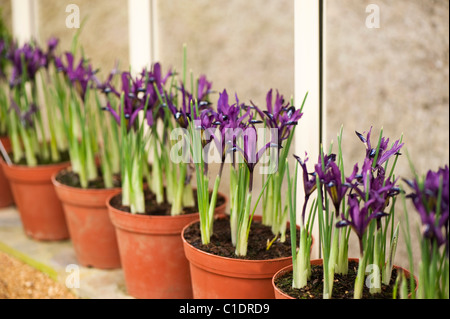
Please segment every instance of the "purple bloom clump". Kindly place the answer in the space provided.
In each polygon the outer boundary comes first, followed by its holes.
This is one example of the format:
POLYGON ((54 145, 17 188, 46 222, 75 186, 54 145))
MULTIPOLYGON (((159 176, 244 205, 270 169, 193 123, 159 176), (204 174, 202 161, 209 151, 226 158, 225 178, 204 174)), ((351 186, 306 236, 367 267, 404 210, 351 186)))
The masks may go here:
POLYGON ((348 183, 342 183, 342 174, 338 166, 335 161, 337 156, 334 154, 329 155, 324 156, 323 164, 320 155, 319 157, 318 164, 315 165, 315 171, 320 181, 324 186, 331 198, 335 208, 335 212, 336 216, 339 216, 341 203, 343 200, 348 190, 352 186, 348 183))
POLYGON ((18 47, 9 51, 8 57, 11 62, 12 66, 12 71, 10 81, 10 87, 15 87, 19 85, 24 81, 30 81, 34 82, 36 77, 37 72, 43 67, 47 66, 47 56, 40 48, 29 43, 25 43, 22 47, 18 47))
POLYGON ((46 60, 45 67, 48 69, 49 66, 52 61, 54 61, 55 57, 55 52, 57 47, 59 43, 59 39, 54 37, 52 37, 47 41, 47 45, 46 60))
POLYGON ((194 96, 191 92, 187 91, 183 83, 180 84, 179 90, 181 94, 181 107, 176 107, 174 97, 170 97, 168 105, 169 109, 175 118, 180 127, 184 128, 188 128, 188 121, 194 119, 198 119, 201 117, 201 113, 206 109, 209 114, 211 111, 211 104, 208 99, 209 95, 211 92, 212 82, 208 81, 205 75, 202 75, 198 80, 197 96, 194 96), (197 104, 199 114, 197 114, 197 110, 194 104, 197 104))
POLYGON ((438 246, 445 244, 448 251, 449 210, 449 169, 447 165, 443 168, 441 168, 437 171, 428 171, 423 182, 417 179, 410 181, 406 181, 408 185, 412 188, 413 192, 407 196, 412 200, 416 210, 420 216, 423 229, 423 236, 431 241, 435 241, 438 246))
POLYGON ((355 165, 354 171, 351 176, 347 180, 352 186, 352 190, 356 192, 362 199, 370 198, 374 197, 376 200, 372 206, 372 210, 382 211, 389 205, 389 199, 399 194, 400 190, 396 184, 398 179, 394 180, 391 178, 386 176, 384 168, 380 166, 373 168, 372 163, 368 158, 366 158, 360 174, 357 174, 357 165, 355 165))
POLYGON ((225 89, 220 95, 217 104, 217 111, 215 114, 215 123, 218 127, 220 132, 220 137, 215 139, 216 145, 222 152, 222 161, 223 163, 228 152, 236 150, 237 141, 242 135, 247 125, 247 119, 250 115, 250 108, 245 106, 244 104, 240 104, 237 95, 235 95, 236 103, 230 105, 227 91, 225 89), (243 115, 242 112, 245 108, 247 109, 243 115))
POLYGON ((281 149, 283 141, 289 138, 293 126, 297 125, 303 114, 300 110, 296 110, 294 106, 290 106, 290 104, 285 102, 284 97, 277 91, 274 101, 273 96, 273 91, 274 90, 270 89, 266 96, 266 110, 262 111, 254 105, 259 114, 260 114, 261 118, 265 120, 267 124, 270 128, 278 130, 278 140, 272 142, 278 144, 279 149, 281 149))
POLYGON ((372 212, 371 206, 375 200, 374 198, 367 201, 360 200, 356 194, 350 194, 348 199, 349 209, 349 215, 347 219, 343 214, 341 215, 342 219, 336 225, 337 228, 342 227, 349 226, 353 229, 359 240, 360 244, 360 254, 362 255, 363 251, 363 247, 362 242, 364 234, 368 226, 373 219, 377 219, 387 215, 386 213, 380 212, 372 212))
MULTIPOLYGON (((351 185, 351 191, 362 200, 370 203, 369 208, 374 213, 383 213, 388 206, 392 198, 396 196, 400 193, 400 189, 396 184, 398 179, 394 180, 389 177, 386 177, 385 171, 383 167, 379 166, 375 168, 372 167, 372 161, 368 158, 366 158, 360 174, 358 171, 358 165, 355 165, 352 175, 346 179, 347 183, 351 185)), ((386 216, 381 214, 377 219, 377 224, 380 228, 381 217, 386 216)))
MULTIPOLYGON (((391 148, 388 150, 389 144, 389 138, 381 137, 379 151, 375 166, 380 166, 388 160, 388 159, 394 155, 400 155, 400 151, 404 144, 399 141, 400 140, 395 141, 391 148)), ((366 146, 366 158, 372 161, 376 160, 375 159, 377 150, 377 146, 373 147, 370 140, 371 136, 372 126, 365 136, 357 131, 356 134, 359 138, 366 146)))
POLYGON ((111 70, 106 78, 107 79, 102 82, 96 75, 93 76, 93 80, 95 83, 95 88, 101 92, 107 95, 111 93, 115 94, 116 96, 120 96, 120 94, 115 88, 113 84, 113 81, 116 76, 121 74, 121 73, 118 67, 118 64, 116 63, 115 67, 111 70))
POLYGON ((58 70, 63 72, 67 78, 74 87, 81 98, 83 102, 85 102, 86 94, 88 87, 93 84, 94 75, 96 72, 92 68, 91 64, 85 63, 88 62, 84 59, 82 57, 76 66, 75 65, 74 57, 71 53, 67 52, 64 54, 66 62, 63 61, 62 57, 55 57, 55 65, 58 70))
POLYGON ((101 87, 105 93, 111 92, 119 98, 123 97, 123 103, 118 111, 113 109, 109 101, 104 109, 111 113, 119 125, 121 124, 121 117, 122 111, 126 121, 127 129, 129 130, 134 127, 140 111, 143 111, 147 104, 147 110, 145 115, 147 124, 151 127, 155 122, 155 117, 158 113, 161 103, 159 96, 167 96, 163 88, 170 73, 170 71, 166 77, 162 78, 161 73, 161 67, 159 63, 154 63, 152 70, 148 70, 144 69, 140 74, 134 77, 128 72, 122 72, 121 77, 121 89, 114 88, 110 82, 102 85, 101 87))
POLYGON ((208 97, 211 92, 212 86, 212 82, 208 81, 205 75, 201 75, 199 79, 198 78, 197 98, 198 101, 203 101, 207 102, 208 101, 208 97))
POLYGON ((253 174, 254 169, 259 161, 267 150, 272 147, 278 147, 278 145, 270 141, 266 143, 259 148, 258 137, 257 131, 255 125, 260 123, 262 121, 255 119, 255 113, 249 113, 247 118, 246 118, 245 122, 242 122, 242 135, 243 145, 242 149, 236 142, 234 145, 235 149, 240 152, 243 157, 244 161, 248 168, 251 174, 253 174))

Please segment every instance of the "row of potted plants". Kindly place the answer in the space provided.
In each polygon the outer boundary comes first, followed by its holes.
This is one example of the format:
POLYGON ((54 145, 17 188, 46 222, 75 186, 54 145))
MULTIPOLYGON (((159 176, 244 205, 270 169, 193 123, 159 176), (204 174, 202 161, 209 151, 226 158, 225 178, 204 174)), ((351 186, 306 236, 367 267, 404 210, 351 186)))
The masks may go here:
MULTIPOLYGON (((268 92, 264 106, 242 103, 236 94, 232 103, 226 90, 221 91, 216 103, 212 97, 215 93, 206 76, 195 77, 187 72, 187 55, 184 47, 182 72, 173 69, 164 74, 158 62, 136 75, 114 68, 105 80, 100 80, 90 61, 81 55, 75 37, 71 52, 57 53, 58 39, 50 39, 45 50, 33 42, 20 46, 4 39, 0 42, 3 75, 9 74, 8 85, 2 84, 0 128, 6 126, 8 138, 2 139, 2 169, 8 180, 26 233, 35 240, 52 240, 71 239, 80 265, 105 269, 123 267, 128 293, 136 298, 262 298, 285 297, 290 293, 299 298, 433 297, 448 298, 448 167, 428 176, 425 181, 408 182, 414 191, 411 197, 425 227, 422 251, 422 264, 418 279, 393 265, 400 227, 395 221, 395 209, 398 196, 406 197, 394 173, 403 143, 401 139, 391 144, 381 131, 377 145, 371 143, 372 128, 365 134, 356 133, 366 148, 363 165, 355 164, 349 177, 345 174, 342 146, 342 130, 338 137, 338 153, 322 151, 312 173, 308 171, 306 158, 292 157, 290 148, 307 96, 299 109, 273 89, 268 92), (297 179, 299 165, 303 174, 302 214, 297 218, 297 179), (349 259, 350 229, 354 230, 360 250, 359 259, 349 259), (218 192, 226 167, 229 172, 229 195, 218 192), (348 277, 355 283, 340 295, 335 283, 348 277), (321 261, 310 260, 312 245, 317 241, 321 248, 321 261), (256 175, 262 176, 262 190, 254 195, 253 185, 256 175), (210 166, 216 163, 220 167, 212 181, 210 166), (318 238, 312 237, 315 222, 320 228, 318 238), (368 277, 372 280, 368 292, 363 289, 368 277), (289 170, 292 159, 296 163, 294 173, 289 170), (283 185, 289 190, 282 195, 283 185), (369 265, 374 271, 366 274, 369 265)), ((402 228, 409 246, 412 275, 413 258, 408 225, 402 228)))
MULTIPOLYGON (((204 75, 194 82, 192 73, 189 91, 185 64, 181 82, 171 70, 163 76, 160 64, 156 63, 136 76, 114 69, 105 81, 101 82, 84 56, 77 61, 75 51, 56 54, 58 40, 50 39, 45 51, 34 42, 19 46, 12 43, 2 56, 10 62, 9 86, 1 86, 6 98, 3 105, 11 148, 3 154, 2 168, 10 183, 25 231, 32 239, 51 240, 71 239, 80 265, 106 268, 123 267, 129 294, 143 298, 192 298, 191 272, 183 250, 181 231, 187 224, 200 218, 202 243, 207 244, 211 237, 214 217, 224 215, 228 197, 218 191, 226 157, 233 156, 233 192, 239 188, 232 198, 233 207, 229 225, 233 228, 234 248, 239 256, 246 257, 249 233, 257 204, 252 208, 253 169, 268 148, 282 149, 281 144, 291 143, 293 127, 302 113, 286 104, 278 93, 272 110, 271 91, 268 95, 268 110, 263 112, 253 106, 229 102, 226 90, 220 94, 217 111, 210 102, 211 84, 204 75), (213 141, 221 151, 221 167, 213 188, 208 187, 208 160, 192 161, 194 157, 203 156, 203 147, 213 141), (258 114, 267 119, 280 138, 270 141, 253 157, 258 138, 254 125, 264 124, 262 119, 255 119, 258 114), (181 129, 182 154, 179 160, 174 159, 172 152, 178 143, 170 138, 177 129, 181 129), (243 131, 252 129, 251 135, 242 139, 243 146, 236 143, 243 131), (194 171, 197 176, 197 189, 191 186, 194 171), (219 128, 220 136, 214 136, 213 128, 219 128), (163 124, 162 131, 157 129, 158 122, 163 124), (237 161, 238 153, 245 161, 237 161), (165 288, 157 285, 160 280, 165 288)), ((279 210, 281 203, 271 198, 270 204, 274 207, 274 218, 266 218, 266 229, 276 229, 271 237, 281 234, 286 243, 286 229, 277 225, 286 224, 286 214, 279 210)), ((279 267, 273 266, 271 271, 262 275, 271 296, 270 278, 279 267)), ((281 182, 270 184, 268 179, 265 185, 271 185, 271 193, 280 193, 281 182)), ((280 267, 290 262, 287 253, 280 267)), ((286 158, 289 146, 280 151, 286 158)))
MULTIPOLYGON (((329 178, 334 174, 335 180, 331 182, 322 176, 322 164, 328 161, 326 155, 316 164, 314 177, 304 180, 306 190, 310 185, 319 191, 319 198, 315 208, 319 215, 324 208, 322 202, 326 203, 327 192, 330 197, 343 195, 349 190, 339 189, 342 187, 350 189, 346 200, 340 201, 341 208, 347 206, 347 211, 329 222, 318 217, 322 236, 328 236, 322 249, 323 259, 311 260, 301 247, 309 242, 300 240, 300 249, 293 256, 293 264, 282 269, 274 275, 273 282, 276 299, 307 299, 311 298, 366 299, 388 298, 415 299, 449 299, 448 220, 449 171, 447 165, 435 171, 429 170, 424 178, 416 175, 413 180, 403 180, 410 189, 410 194, 387 179, 383 181, 386 170, 381 169, 366 159, 360 175, 356 165, 350 177, 346 178, 342 174, 342 183, 337 182, 341 172, 334 165, 334 158, 327 162, 329 178), (416 277, 414 269, 414 254, 410 230, 410 225, 406 202, 409 197, 421 219, 421 229, 417 228, 420 240, 419 271, 416 277), (401 226, 409 257, 409 271, 393 264, 401 226), (349 233, 345 231, 343 237, 338 236, 339 229, 350 225, 357 237, 360 249, 360 259, 347 258, 349 233), (395 200, 400 193, 405 213, 405 223, 395 227, 391 220, 395 212, 395 200), (388 214, 373 205, 391 206, 388 214), (389 251, 387 247, 386 236, 390 238, 389 251), (376 170, 377 176, 372 175, 376 170), (385 218, 385 223, 380 222, 385 218), (339 249, 337 254, 334 249, 339 249)), ((307 174, 304 163, 298 158, 304 174, 307 174)), ((369 140, 357 134, 368 146, 369 140)), ((381 145, 380 154, 384 151, 381 145)), ((390 151, 396 150, 394 145, 390 151)), ((330 216, 327 211, 324 216, 330 216)), ((294 176, 295 181, 298 172, 294 176)))

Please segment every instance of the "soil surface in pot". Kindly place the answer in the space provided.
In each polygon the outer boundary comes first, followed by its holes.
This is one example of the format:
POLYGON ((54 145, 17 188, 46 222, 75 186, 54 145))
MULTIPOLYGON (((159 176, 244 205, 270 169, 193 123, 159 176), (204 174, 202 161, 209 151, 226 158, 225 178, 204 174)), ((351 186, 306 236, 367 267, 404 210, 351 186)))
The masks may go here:
MULTIPOLYGON (((60 152, 60 161, 56 162, 52 162, 51 159, 52 158, 44 159, 39 156, 37 156, 37 165, 45 165, 58 164, 70 161, 69 151, 63 151, 65 152, 60 152)), ((27 162, 25 157, 22 157, 19 162, 14 162, 15 165, 18 165, 27 166, 27 162)), ((8 154, 12 161, 13 157, 13 155, 14 154, 10 153, 8 154)))
POLYGON ((205 252, 224 257, 252 260, 264 260, 273 259, 291 256, 291 241, 289 227, 286 231, 286 239, 284 243, 277 238, 267 251, 267 243, 275 238, 273 234, 270 226, 266 226, 259 222, 253 220, 250 230, 248 241, 247 256, 235 256, 235 248, 232 244, 231 239, 230 221, 228 217, 214 220, 214 230, 209 245, 203 245, 201 240, 200 223, 194 223, 185 230, 184 237, 191 245, 205 252))
MULTIPOLYGON (((275 280, 275 286, 286 294, 297 299, 323 299, 323 270, 322 266, 314 265, 311 269, 311 277, 306 287, 299 289, 292 288, 292 271, 286 273, 275 280)), ((353 299, 355 279, 356 279, 358 267, 358 263, 354 261, 349 261, 348 275, 341 275, 335 274, 333 288, 332 299, 353 299)), ((362 299, 392 299, 393 295, 393 290, 397 276, 397 270, 393 268, 390 284, 387 286, 382 283, 381 292, 376 294, 371 294, 365 284, 364 286, 362 299)))
MULTIPOLYGON (((59 172, 55 178, 58 182, 64 185, 76 188, 81 188, 80 179, 78 174, 73 172, 71 169, 65 169, 59 172)), ((103 178, 101 170, 99 168, 98 172, 98 176, 95 180, 89 181, 88 189, 106 189, 103 178)), ((121 178, 120 174, 113 175, 113 188, 121 188, 121 178)))
MULTIPOLYGON (((140 215, 165 216, 171 216, 171 205, 166 199, 163 203, 159 204, 156 201, 156 195, 149 191, 144 192, 145 200, 145 214, 140 215)), ((110 203, 112 207, 125 212, 130 212, 130 206, 122 206, 122 196, 123 195, 119 194, 112 198, 110 203)), ((195 190, 194 191, 195 206, 191 207, 183 207, 183 214, 187 214, 198 213, 199 209, 198 208, 197 198, 197 194, 195 190)), ((216 207, 222 206, 225 202, 225 198, 221 197, 219 193, 216 203, 216 207)))

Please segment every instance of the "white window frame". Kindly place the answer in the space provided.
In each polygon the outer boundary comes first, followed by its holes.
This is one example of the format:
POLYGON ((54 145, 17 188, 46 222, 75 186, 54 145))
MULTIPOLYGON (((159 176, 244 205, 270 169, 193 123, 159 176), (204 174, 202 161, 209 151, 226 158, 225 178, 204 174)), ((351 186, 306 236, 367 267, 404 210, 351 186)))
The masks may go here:
MULTIPOLYGON (((294 27, 295 85, 295 105, 300 106, 306 93, 309 93, 303 110, 303 117, 295 132, 295 154, 303 158, 307 151, 309 160, 307 165, 310 172, 314 169, 313 165, 319 157, 321 145, 325 144, 326 131, 325 92, 326 69, 325 60, 326 54, 325 41, 326 27, 325 20, 326 0, 294 0, 294 27)), ((316 220, 313 235, 316 243, 311 254, 312 258, 320 258, 320 252, 318 224, 316 220)), ((304 200, 303 181, 299 172, 297 201, 302 204, 304 200)), ((302 205, 298 205, 297 217, 301 214, 302 205)))
POLYGON ((38 13, 36 0, 11 0, 12 20, 12 32, 19 45, 34 39, 37 39, 38 33, 37 13, 38 13))

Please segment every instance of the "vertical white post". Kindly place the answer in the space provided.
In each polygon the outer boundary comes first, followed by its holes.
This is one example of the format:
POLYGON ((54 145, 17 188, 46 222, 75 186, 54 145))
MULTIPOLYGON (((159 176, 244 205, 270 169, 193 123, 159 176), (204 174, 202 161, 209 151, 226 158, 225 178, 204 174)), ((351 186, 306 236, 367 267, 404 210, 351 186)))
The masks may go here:
MULTIPOLYGON (((308 154, 309 160, 307 165, 310 172, 314 169, 313 165, 318 159, 320 148, 324 134, 324 114, 321 109, 324 104, 323 84, 324 82, 324 50, 323 39, 324 29, 323 9, 325 5, 323 0, 314 1, 310 0, 294 0, 295 68, 295 103, 298 108, 300 106, 306 93, 309 93, 303 111, 304 115, 295 132, 295 153, 303 159, 306 151, 308 154)), ((300 203, 297 215, 300 216, 304 200, 303 181, 299 173, 298 186, 298 203, 300 203)), ((313 248, 312 257, 316 259, 319 255, 319 247, 318 226, 316 221, 313 233, 315 244, 313 248)))
MULTIPOLYGON (((129 35, 129 55, 131 72, 136 73, 141 72, 143 68, 150 68, 152 64, 157 61, 159 57, 158 52, 157 4, 157 0, 128 0, 128 13, 129 35)), ((149 155, 150 162, 152 162, 153 152, 151 149, 149 155)), ((157 128, 158 132, 162 133, 162 123, 157 128)), ((141 120, 144 115, 142 110, 141 115, 141 120)), ((145 130, 148 130, 147 125, 145 130)))
POLYGON ((129 45, 130 65, 133 72, 140 72, 145 67, 150 67, 152 63, 156 61, 157 57, 157 44, 156 12, 157 0, 128 0, 129 35, 129 45))
POLYGON ((11 0, 12 16, 12 30, 14 38, 17 40, 19 45, 21 45, 26 42, 33 39, 37 40, 38 33, 37 26, 37 5, 36 0, 11 0))

